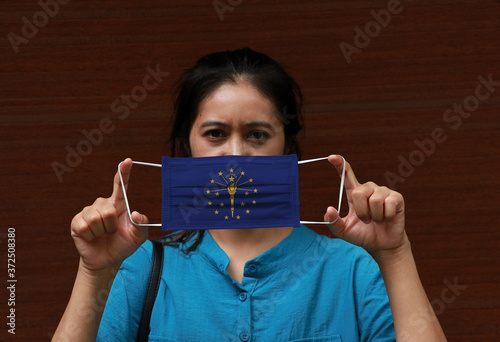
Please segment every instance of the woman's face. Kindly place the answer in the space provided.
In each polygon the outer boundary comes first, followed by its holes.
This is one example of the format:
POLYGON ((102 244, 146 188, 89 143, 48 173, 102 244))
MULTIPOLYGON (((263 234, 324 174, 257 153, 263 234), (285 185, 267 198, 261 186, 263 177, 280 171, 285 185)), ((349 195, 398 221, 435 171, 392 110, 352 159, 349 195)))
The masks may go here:
POLYGON ((189 141, 192 157, 201 157, 231 155, 284 155, 285 140, 283 124, 271 101, 265 97, 253 86, 247 82, 234 83, 226 83, 221 86, 200 104, 199 113, 192 126, 189 137, 189 141))

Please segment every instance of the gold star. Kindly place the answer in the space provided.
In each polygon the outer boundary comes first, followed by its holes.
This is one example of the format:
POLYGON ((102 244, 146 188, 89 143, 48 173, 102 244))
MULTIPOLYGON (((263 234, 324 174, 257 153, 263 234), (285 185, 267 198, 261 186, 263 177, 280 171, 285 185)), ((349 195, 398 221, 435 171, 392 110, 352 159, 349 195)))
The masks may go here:
POLYGON ((250 177, 249 182, 253 182, 253 179, 251 178, 250 177))
POLYGON ((233 171, 232 167, 230 170, 230 173, 234 172, 233 171))
POLYGON ((220 193, 216 192, 216 196, 219 196, 219 194, 220 193))
POLYGON ((221 202, 220 205, 222 208, 224 205, 224 203, 221 202))
POLYGON ((226 214, 225 219, 226 220, 228 220, 228 216, 226 214))
POLYGON ((235 218, 240 219, 240 216, 239 215, 235 218))
POLYGON ((215 180, 211 179, 211 183, 214 183, 214 181, 215 180))
POLYGON ((253 204, 257 204, 256 203, 255 199, 254 201, 252 201, 253 204))
POLYGON ((241 206, 244 206, 244 202, 241 202, 241 206))
POLYGON ((241 175, 244 175, 246 173, 242 171, 241 170, 241 175))
POLYGON ((212 203, 210 200, 208 203, 209 206, 213 204, 212 203))
POLYGON ((218 175, 221 176, 222 176, 222 172, 219 172, 218 175))
POLYGON ((234 177, 231 176, 229 179, 231 183, 232 182, 234 181, 234 177))
POLYGON ((246 213, 249 214, 250 212, 249 208, 248 210, 247 208, 246 213))
POLYGON ((210 190, 206 190, 206 193, 209 194, 210 194, 210 190))
POLYGON ((257 189, 254 189, 254 193, 257 193, 257 189))
POLYGON ((217 210, 215 210, 215 214, 218 214, 220 212, 217 210))
POLYGON ((244 193, 246 194, 244 195, 249 195, 248 191, 244 193))

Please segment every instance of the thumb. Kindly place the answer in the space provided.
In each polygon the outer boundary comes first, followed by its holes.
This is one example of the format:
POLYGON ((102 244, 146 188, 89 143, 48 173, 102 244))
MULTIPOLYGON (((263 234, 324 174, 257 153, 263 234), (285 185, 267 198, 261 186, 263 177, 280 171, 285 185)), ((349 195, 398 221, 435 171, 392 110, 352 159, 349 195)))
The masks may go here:
POLYGON ((134 222, 141 224, 147 224, 149 223, 149 219, 145 215, 138 213, 140 212, 134 211, 131 215, 134 222))
POLYGON ((331 222, 333 223, 327 225, 333 235, 337 237, 342 238, 343 233, 345 228, 345 221, 341 218, 339 213, 333 206, 329 206, 324 216, 324 221, 327 222, 331 222))
MULTIPOLYGON (((135 238, 139 245, 143 243, 148 237, 148 227, 134 225, 132 222, 130 225, 130 230, 135 238)), ((149 222, 148 218, 144 215, 143 215, 136 211, 134 211, 131 215, 132 220, 138 224, 145 224, 149 223, 149 222)))

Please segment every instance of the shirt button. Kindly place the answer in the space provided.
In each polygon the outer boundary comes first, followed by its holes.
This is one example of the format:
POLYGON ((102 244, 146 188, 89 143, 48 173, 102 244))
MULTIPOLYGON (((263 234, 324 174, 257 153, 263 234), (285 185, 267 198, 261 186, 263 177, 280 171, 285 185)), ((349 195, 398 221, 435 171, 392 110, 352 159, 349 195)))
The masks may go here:
POLYGON ((258 270, 257 269, 256 265, 252 264, 248 266, 250 267, 248 268, 250 273, 254 273, 258 270))
POLYGON ((250 340, 250 335, 246 333, 241 333, 240 336, 241 341, 246 342, 250 340))
POLYGON ((242 292, 241 294, 240 292, 239 299, 242 303, 243 302, 247 299, 247 294, 246 292, 242 292))

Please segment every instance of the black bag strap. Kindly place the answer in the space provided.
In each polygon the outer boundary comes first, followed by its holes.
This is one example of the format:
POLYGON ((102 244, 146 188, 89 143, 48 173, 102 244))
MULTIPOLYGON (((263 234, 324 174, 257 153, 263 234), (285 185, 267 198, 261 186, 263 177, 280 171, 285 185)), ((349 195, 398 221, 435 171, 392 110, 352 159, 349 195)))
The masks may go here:
POLYGON ((158 290, 163 266, 163 246, 160 242, 152 241, 153 247, 153 251, 152 264, 144 302, 142 312, 141 320, 139 326, 137 337, 137 341, 141 342, 144 341, 148 341, 148 338, 150 330, 150 326, 151 314, 158 290))

